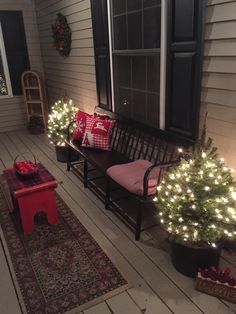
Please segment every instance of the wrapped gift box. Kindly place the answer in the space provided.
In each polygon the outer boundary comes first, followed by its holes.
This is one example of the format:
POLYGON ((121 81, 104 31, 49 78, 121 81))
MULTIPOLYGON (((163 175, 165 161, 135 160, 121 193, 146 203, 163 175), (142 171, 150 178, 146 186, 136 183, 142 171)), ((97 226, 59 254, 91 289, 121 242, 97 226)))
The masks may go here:
POLYGON ((199 272, 198 272, 196 280, 196 287, 195 285, 196 290, 200 291, 213 296, 223 299, 236 304, 236 286, 232 286, 227 283, 221 283, 220 281, 202 277, 201 273, 199 272))

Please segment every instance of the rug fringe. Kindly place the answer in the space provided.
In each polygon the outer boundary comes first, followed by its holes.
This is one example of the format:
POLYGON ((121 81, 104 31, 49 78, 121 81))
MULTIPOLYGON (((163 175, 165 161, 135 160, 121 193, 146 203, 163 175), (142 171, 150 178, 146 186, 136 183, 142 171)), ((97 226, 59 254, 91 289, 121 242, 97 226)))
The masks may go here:
POLYGON ((131 286, 132 285, 128 284, 121 287, 109 292, 106 294, 88 302, 84 304, 66 312, 63 314, 79 314, 79 312, 86 310, 90 308, 115 296, 131 288, 131 286))

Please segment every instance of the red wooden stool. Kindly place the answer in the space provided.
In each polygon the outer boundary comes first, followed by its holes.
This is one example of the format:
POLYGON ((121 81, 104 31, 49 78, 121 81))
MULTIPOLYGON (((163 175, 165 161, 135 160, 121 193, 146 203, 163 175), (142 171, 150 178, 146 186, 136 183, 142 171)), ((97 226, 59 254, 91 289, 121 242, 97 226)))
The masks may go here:
POLYGON ((50 173, 41 165, 39 165, 39 172, 35 178, 29 179, 25 179, 21 180, 16 174, 14 168, 6 169, 4 170, 4 174, 7 180, 8 184, 12 197, 13 202, 15 209, 19 208, 21 217, 23 230, 25 235, 29 234, 33 231, 35 227, 34 222, 34 217, 36 213, 41 212, 46 212, 48 221, 51 224, 56 224, 58 221, 58 217, 56 205, 55 193, 54 189, 57 187, 58 183, 50 173))

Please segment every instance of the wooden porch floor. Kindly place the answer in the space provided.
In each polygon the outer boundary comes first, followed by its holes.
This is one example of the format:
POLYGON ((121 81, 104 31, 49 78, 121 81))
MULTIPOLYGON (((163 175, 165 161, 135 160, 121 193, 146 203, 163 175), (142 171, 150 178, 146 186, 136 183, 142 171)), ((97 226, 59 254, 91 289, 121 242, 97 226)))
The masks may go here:
MULTIPOLYGON (((105 210, 103 205, 89 190, 85 189, 79 180, 71 172, 66 172, 65 165, 56 162, 54 149, 49 143, 45 135, 30 135, 24 130, 0 134, 0 172, 5 167, 11 167, 15 156, 20 153, 30 151, 36 156, 38 160, 46 166, 60 183, 57 191, 79 219, 121 270, 130 281, 132 285, 130 289, 95 306, 83 312, 83 314, 167 314, 171 313, 182 314, 197 314, 202 313, 213 314, 236 313, 236 305, 200 293, 194 290, 194 280, 187 278, 176 272, 171 263, 169 254, 158 246, 158 228, 154 229, 148 233, 143 233, 139 242, 135 242, 133 233, 113 214, 105 210)), ((0 249, 0 314, 14 314, 22 313, 7 264, 2 246, 0 249)), ((221 260, 221 267, 229 266, 236 275, 236 258, 225 253, 221 260)))

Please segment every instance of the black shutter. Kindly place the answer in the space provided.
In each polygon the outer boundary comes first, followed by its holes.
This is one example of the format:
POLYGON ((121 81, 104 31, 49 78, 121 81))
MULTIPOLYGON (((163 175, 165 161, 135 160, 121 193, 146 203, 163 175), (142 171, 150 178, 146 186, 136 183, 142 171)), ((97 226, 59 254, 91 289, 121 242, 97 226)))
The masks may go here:
POLYGON ((201 83, 202 60, 203 40, 204 11, 205 5, 205 0, 168 0, 168 20, 167 75, 166 102, 166 130, 179 134, 192 139, 196 139, 198 135, 200 101, 201 83))
POLYGON ((94 47, 95 55, 96 77, 97 88, 98 102, 99 106, 105 109, 111 109, 111 89, 110 66, 109 47, 108 28, 107 5, 107 0, 91 0, 92 19, 93 27, 94 47))
POLYGON ((22 95, 21 82, 21 74, 26 70, 30 68, 29 60, 26 41, 24 27, 22 12, 20 11, 0 11, 0 18, 2 29, 5 47, 8 64, 9 71, 13 93, 15 95, 22 95))

